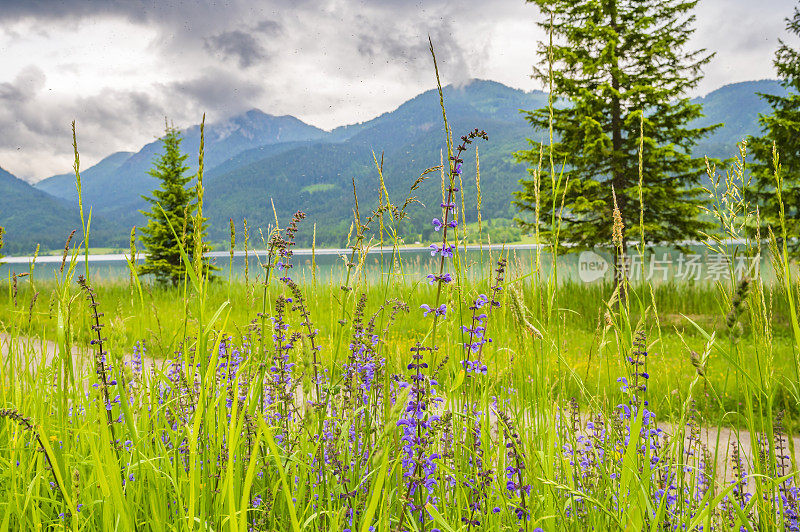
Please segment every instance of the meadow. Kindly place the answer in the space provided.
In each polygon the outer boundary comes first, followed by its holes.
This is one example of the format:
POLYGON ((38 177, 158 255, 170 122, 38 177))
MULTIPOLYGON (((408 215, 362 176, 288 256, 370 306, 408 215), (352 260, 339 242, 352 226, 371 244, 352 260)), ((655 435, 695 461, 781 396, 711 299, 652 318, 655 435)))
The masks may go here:
MULTIPOLYGON (((406 205, 383 200, 373 213, 360 213, 356 199, 347 265, 340 280, 294 277, 292 248, 303 213, 264 229, 268 257, 242 281, 226 278, 224 268, 212 282, 196 238, 193 257, 180 248, 187 274, 177 287, 160 287, 132 272, 127 282, 95 284, 82 247, 88 232, 65 248, 63 264, 50 279, 17 275, 2 287, 0 391, 0 530, 441 530, 798 530, 799 503, 793 438, 798 412, 798 286, 784 238, 750 242, 743 229, 754 211, 736 190, 745 176, 732 171, 713 195, 721 230, 709 237, 708 247, 734 261, 732 242, 746 241, 745 254, 770 254, 776 281, 731 273, 727 282, 706 285, 632 284, 623 276, 616 284, 581 285, 559 281, 557 268, 546 268, 540 255, 526 268, 506 253, 494 253, 481 263, 466 263, 460 252, 459 208, 466 154, 486 134, 476 129, 449 146, 441 167, 442 203, 429 213, 441 239, 431 244, 435 268, 416 279, 397 275, 403 264, 393 260, 384 277, 365 276, 365 250, 375 242, 400 247, 396 229, 406 205), (731 429, 734 441, 706 437, 713 427, 731 429), (59 349, 51 359, 32 338, 46 339, 59 349)), ((610 246, 625 245, 617 235, 610 246)))
MULTIPOLYGON (((520 316, 520 310, 529 322, 540 323, 533 309, 541 309, 545 295, 530 275, 508 279, 514 305, 505 298, 493 325, 493 341, 504 348, 490 351, 491 365, 498 374, 518 370, 527 372, 545 356, 551 382, 568 398, 574 397, 582 404, 590 404, 592 396, 618 402, 622 399, 616 379, 625 373, 624 360, 620 358, 607 328, 605 312, 608 297, 613 291, 613 284, 561 284, 552 296, 563 305, 551 330, 555 335, 543 352, 520 316)), ((648 385, 656 411, 663 413, 679 412, 695 370, 690 351, 701 352, 707 340, 704 332, 726 336, 726 310, 720 302, 727 287, 708 284, 698 286, 669 284, 653 287, 643 286, 633 289, 634 298, 657 310, 648 320, 650 361, 659 369, 651 374, 648 385)), ((172 359, 182 339, 176 332, 185 328, 187 304, 181 288, 144 287, 141 295, 129 283, 117 281, 98 285, 95 292, 107 316, 107 349, 129 357, 136 342, 146 346, 149 359, 157 363, 172 359)), ((414 337, 424 337, 428 324, 412 311, 435 298, 435 288, 423 280, 411 282, 404 278, 382 283, 365 281, 358 289, 365 296, 368 309, 380 307, 387 300, 403 301, 410 309, 396 315, 393 329, 387 332, 385 355, 398 372, 414 337)), ((48 280, 30 283, 23 278, 18 284, 16 295, 10 290, 3 291, 0 317, 8 337, 57 339, 59 332, 58 310, 53 301, 56 285, 48 280)), ((204 295, 208 306, 215 309, 225 305, 227 321, 223 335, 244 338, 260 310, 263 286, 257 279, 250 283, 222 280, 209 285, 204 295)), ((796 412, 797 408, 782 391, 794 376, 793 340, 787 302, 778 289, 767 286, 765 298, 772 301, 772 365, 786 409, 796 412)), ((307 297, 306 305, 314 320, 321 346, 333 344, 341 311, 341 279, 313 283, 308 279, 297 284, 307 297)), ((746 390, 736 378, 736 367, 724 358, 716 361, 706 380, 719 395, 720 401, 707 401, 702 410, 707 415, 735 412, 745 399, 746 390)), ((82 310, 83 300, 75 299, 71 303, 69 328, 77 351, 90 361, 89 343, 92 339, 91 316, 82 310)), ((461 292, 473 297, 486 292, 490 279, 464 281, 446 294, 447 305, 462 314, 468 308, 458 299, 461 292)), ((455 360, 463 340, 459 327, 449 327, 441 331, 445 356, 455 360)), ((754 351, 744 351, 744 367, 755 368, 763 364, 754 351)), ((754 342, 753 323, 740 323, 742 340, 754 342)), ((327 367, 334 370, 340 365, 327 350, 319 355, 327 367)), ((274 301, 278 287, 273 285, 266 296, 268 301, 274 301)), ((631 309, 632 319, 639 321, 641 309, 631 309)))

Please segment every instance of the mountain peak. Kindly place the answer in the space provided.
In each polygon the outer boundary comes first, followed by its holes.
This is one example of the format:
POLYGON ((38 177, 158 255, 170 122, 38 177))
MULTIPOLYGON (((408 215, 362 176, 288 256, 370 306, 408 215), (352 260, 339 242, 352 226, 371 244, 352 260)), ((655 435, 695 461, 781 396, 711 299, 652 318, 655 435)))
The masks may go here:
MULTIPOLYGON (((244 139, 249 143, 254 142, 264 145, 279 142, 301 140, 306 140, 310 138, 319 138, 325 134, 323 130, 305 123, 291 115, 272 115, 257 108, 253 108, 244 112, 207 125, 205 133, 207 141, 221 142, 236 137, 244 139)), ((184 131, 184 138, 199 138, 199 125, 194 125, 184 131)))

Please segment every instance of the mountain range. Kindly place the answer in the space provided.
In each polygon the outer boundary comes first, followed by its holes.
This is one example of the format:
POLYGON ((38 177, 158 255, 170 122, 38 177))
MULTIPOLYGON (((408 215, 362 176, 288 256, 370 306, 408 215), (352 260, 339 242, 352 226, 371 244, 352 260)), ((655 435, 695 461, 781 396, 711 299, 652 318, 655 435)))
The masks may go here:
MULTIPOLYGON (((240 227, 246 217, 251 228, 266 227, 274 218, 272 203, 282 222, 296 210, 306 211, 308 218, 297 238, 301 244, 310 244, 315 225, 317 246, 344 244, 353 216, 354 182, 362 215, 378 204, 379 182, 375 161, 382 161, 382 175, 391 200, 402 204, 412 184, 425 170, 439 164, 445 134, 438 92, 432 89, 371 120, 325 131, 290 116, 273 116, 256 109, 205 127, 204 174, 205 200, 204 213, 209 217, 211 241, 226 242, 230 218, 240 227)), ((463 85, 443 88, 449 126, 456 138, 477 127, 488 132, 489 141, 476 144, 479 149, 483 220, 512 218, 515 213, 510 201, 520 179, 528 175, 525 166, 514 162, 513 152, 530 146, 528 139, 545 140, 543 133, 532 130, 519 110, 532 110, 547 105, 548 95, 540 91, 524 92, 492 81, 475 80, 463 85)), ((93 209, 91 245, 101 247, 126 247, 131 227, 145 224, 143 194, 149 194, 159 183, 147 173, 160 150, 160 141, 154 141, 135 153, 115 152, 81 173, 84 210, 93 209)), ((5 253, 31 253, 38 242, 46 249, 60 249, 70 231, 80 227, 74 174, 55 175, 31 185, 0 169, 0 225, 7 229, 5 253)), ((758 115, 770 109, 757 93, 786 94, 775 79, 730 84, 693 101, 703 104, 705 116, 692 125, 726 124, 696 146, 695 154, 725 159, 736 153, 736 143, 749 134, 759 134, 758 115)), ((404 234, 415 240, 431 232, 430 219, 435 211, 414 202, 410 206, 404 234)), ((439 173, 433 173, 413 194, 421 204, 438 206, 441 197, 439 173)), ((465 160, 465 174, 472 182, 464 186, 467 217, 473 219, 476 206, 474 149, 465 160)), ((183 150, 191 155, 186 161, 195 171, 200 137, 199 125, 184 130, 183 150)))

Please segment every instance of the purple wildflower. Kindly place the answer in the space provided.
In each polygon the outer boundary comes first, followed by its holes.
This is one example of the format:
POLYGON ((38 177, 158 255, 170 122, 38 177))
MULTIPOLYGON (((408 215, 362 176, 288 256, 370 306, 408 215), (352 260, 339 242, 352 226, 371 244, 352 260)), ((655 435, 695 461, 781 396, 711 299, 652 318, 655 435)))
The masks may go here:
POLYGON ((436 308, 431 308, 428 304, 423 304, 419 307, 424 311, 422 316, 426 316, 430 313, 432 313, 436 316, 440 316, 445 317, 447 309, 446 304, 442 304, 436 308))

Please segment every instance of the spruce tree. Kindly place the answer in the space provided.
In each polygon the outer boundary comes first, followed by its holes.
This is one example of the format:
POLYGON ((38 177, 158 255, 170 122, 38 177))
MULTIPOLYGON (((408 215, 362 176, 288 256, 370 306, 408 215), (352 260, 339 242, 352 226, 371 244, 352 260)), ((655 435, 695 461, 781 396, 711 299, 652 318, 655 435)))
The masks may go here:
POLYGON ((140 268, 140 274, 153 274, 158 283, 177 285, 187 272, 180 253, 179 242, 175 237, 176 232, 181 244, 191 260, 195 249, 194 240, 195 213, 197 208, 196 188, 188 186, 195 176, 187 173, 190 168, 184 164, 188 156, 182 153, 180 145, 182 138, 179 130, 168 125, 162 139, 163 151, 154 162, 149 174, 160 181, 160 188, 153 190, 152 197, 142 196, 151 206, 150 212, 141 211, 148 219, 147 225, 141 229, 142 235, 141 239, 145 249, 145 262, 140 268))
POLYGON ((569 242, 571 251, 612 244, 615 196, 625 230, 616 264, 625 253, 625 240, 641 240, 641 226, 649 243, 669 243, 698 238, 708 225, 699 220, 701 201, 699 184, 705 161, 691 157, 691 150, 700 138, 719 126, 692 128, 688 124, 703 113, 700 105, 690 103, 685 93, 697 85, 702 76, 701 68, 713 57, 702 50, 686 50, 693 29, 695 0, 527 0, 540 8, 543 20, 540 24, 550 35, 549 42, 540 42, 542 65, 534 70, 534 76, 548 85, 556 105, 525 113, 530 125, 547 133, 552 117, 553 139, 551 164, 546 145, 542 165, 539 145, 531 139, 532 149, 516 153, 518 160, 528 163, 532 177, 541 164, 540 179, 523 180, 515 202, 523 212, 538 213, 521 224, 529 230, 538 224, 541 235, 552 238, 557 230, 560 242, 569 242), (561 212, 561 224, 553 222, 552 212, 561 212))
MULTIPOLYGON (((761 98, 767 101, 772 109, 771 114, 759 116, 763 136, 749 139, 748 148, 755 160, 751 167, 755 185, 755 194, 760 205, 760 214, 763 225, 762 232, 769 226, 779 240, 783 237, 780 224, 780 206, 776 192, 776 173, 773 146, 780 166, 781 188, 781 201, 783 205, 788 240, 787 245, 794 251, 800 250, 800 242, 797 238, 800 234, 800 53, 786 44, 783 40, 779 40, 779 46, 773 62, 783 87, 789 92, 784 96, 760 94, 761 98)), ((793 18, 786 18, 786 30, 794 35, 800 35, 800 9, 795 7, 793 18)))

